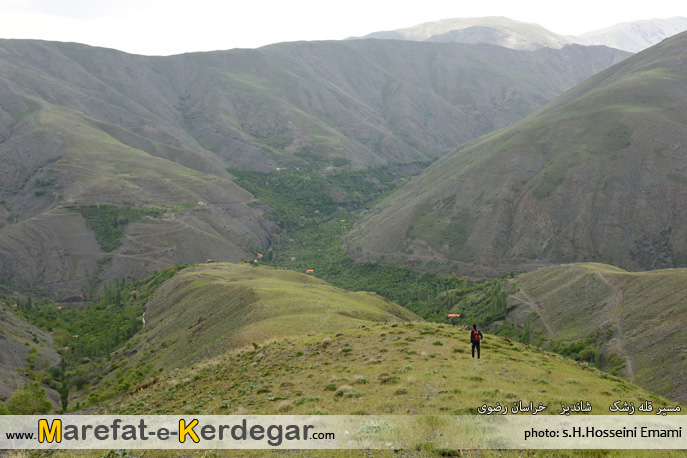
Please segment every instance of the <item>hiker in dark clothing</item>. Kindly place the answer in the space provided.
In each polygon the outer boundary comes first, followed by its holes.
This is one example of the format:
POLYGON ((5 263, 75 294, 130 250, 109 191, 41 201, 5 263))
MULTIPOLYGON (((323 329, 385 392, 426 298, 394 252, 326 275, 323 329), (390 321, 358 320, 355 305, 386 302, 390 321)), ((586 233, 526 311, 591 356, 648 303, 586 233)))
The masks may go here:
POLYGON ((473 324, 473 328, 471 332, 472 353, 472 357, 475 358, 475 347, 477 350, 477 358, 480 359, 480 342, 483 337, 482 333, 476 328, 476 324, 473 324))

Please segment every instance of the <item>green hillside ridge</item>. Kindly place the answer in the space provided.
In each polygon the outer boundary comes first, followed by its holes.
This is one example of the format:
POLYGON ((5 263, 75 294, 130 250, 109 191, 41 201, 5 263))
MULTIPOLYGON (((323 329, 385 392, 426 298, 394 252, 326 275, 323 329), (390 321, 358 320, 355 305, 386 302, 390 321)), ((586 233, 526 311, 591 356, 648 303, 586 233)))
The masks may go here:
POLYGON ((513 268, 521 270, 568 262, 598 261, 637 271, 687 265, 687 185, 683 157, 687 128, 686 105, 687 63, 684 52, 687 36, 683 32, 591 78, 517 124, 474 140, 438 161, 420 175, 370 211, 349 238, 348 252, 357 259, 384 259, 385 263, 433 262, 451 265, 467 273, 483 272, 490 275, 513 268))
MULTIPOLYGON (((249 264, 212 263, 193 266, 175 266, 146 279, 126 285, 123 278, 108 286, 98 299, 87 303, 61 306, 43 299, 19 315, 51 332, 56 348, 66 364, 66 379, 37 376, 32 378, 57 386, 66 383, 70 389, 70 409, 76 409, 106 401, 153 377, 161 370, 184 367, 231 350, 257 346, 276 339, 337 330, 380 322, 419 321, 419 316, 372 293, 353 293, 333 287, 312 276, 287 270, 249 264)), ((54 360, 40 370, 53 370, 54 360)), ((10 316, 9 324, 21 321, 18 317, 10 316)))
POLYGON ((549 339, 556 339, 564 343, 590 338, 599 342, 602 353, 606 361, 613 357, 624 358, 624 367, 621 374, 635 383, 660 394, 684 402, 687 397, 686 380, 687 362, 687 349, 685 345, 684 324, 687 314, 684 302, 687 292, 687 269, 669 269, 646 272, 629 272, 610 266, 599 264, 572 264, 545 268, 521 275, 511 281, 516 286, 509 298, 510 318, 522 326, 528 316, 532 316, 530 325, 549 339))
POLYGON ((135 387, 131 384, 143 379, 134 375, 139 372, 151 380, 159 372, 186 367, 235 349, 253 348, 278 339, 359 327, 376 322, 404 322, 421 320, 411 312, 372 293, 352 293, 329 285, 325 282, 311 276, 286 270, 248 264, 215 263, 190 267, 180 271, 156 290, 155 295, 145 306, 145 325, 123 348, 113 353, 112 360, 105 365, 103 381, 91 391, 97 395, 88 402, 96 403, 114 394, 135 387))

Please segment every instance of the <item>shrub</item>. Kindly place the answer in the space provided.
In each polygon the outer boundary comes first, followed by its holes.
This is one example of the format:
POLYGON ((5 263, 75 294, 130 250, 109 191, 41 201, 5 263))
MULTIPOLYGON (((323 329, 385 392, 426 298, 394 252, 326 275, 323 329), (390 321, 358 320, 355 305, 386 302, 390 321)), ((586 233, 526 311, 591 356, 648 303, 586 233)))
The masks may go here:
POLYGON ((592 347, 588 347, 584 349, 578 354, 578 359, 582 361, 592 362, 595 360, 596 350, 596 349, 592 347))
POLYGON ((330 415, 330 412, 327 410, 320 407, 315 407, 307 412, 307 415, 330 415))
POLYGON ((15 415, 25 415, 44 414, 49 412, 52 408, 52 403, 47 399, 46 390, 40 387, 40 383, 36 381, 25 385, 23 389, 14 393, 7 402, 7 407, 10 412, 15 415))
POLYGON ((399 382, 401 378, 395 375, 388 375, 386 374, 379 377, 380 383, 385 384, 394 384, 399 382))
POLYGON ((318 396, 305 396, 296 400, 293 404, 295 406, 299 406, 305 404, 305 403, 314 402, 320 401, 322 399, 318 396))
POLYGON ((336 397, 343 397, 344 395, 353 391, 353 387, 349 385, 342 385, 344 386, 339 387, 335 394, 336 397))

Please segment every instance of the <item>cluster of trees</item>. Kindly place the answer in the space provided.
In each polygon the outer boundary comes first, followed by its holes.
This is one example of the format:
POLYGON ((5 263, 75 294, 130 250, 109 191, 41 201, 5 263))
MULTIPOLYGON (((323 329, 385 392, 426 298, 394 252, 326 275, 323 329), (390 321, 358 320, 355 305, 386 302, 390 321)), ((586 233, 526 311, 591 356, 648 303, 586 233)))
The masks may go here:
MULTIPOLYGON (((36 348, 29 351, 27 376, 42 381, 59 392, 63 411, 68 407, 70 386, 80 390, 90 382, 81 370, 76 374, 73 368, 91 360, 108 356, 128 341, 142 326, 141 317, 145 303, 152 297, 157 287, 187 265, 180 265, 171 267, 143 280, 127 284, 123 277, 104 286, 102 296, 93 301, 77 306, 61 306, 47 299, 22 299, 8 295, 6 291, 0 289, 0 297, 17 303, 17 314, 22 318, 52 333, 54 343, 63 357, 61 363, 47 371, 34 369, 37 358, 36 348)), ((0 404, 0 413, 11 414, 45 413, 51 409, 51 404, 45 397, 45 392, 37 380, 18 391, 4 404, 0 404), (27 397, 34 398, 35 402, 24 402, 27 397)))
POLYGON ((98 300, 79 307, 69 307, 59 310, 67 320, 66 329, 71 335, 69 342, 65 342, 65 346, 69 346, 69 357, 80 358, 86 357, 95 358, 109 354, 129 340, 142 326, 141 317, 143 313, 145 304, 151 297, 159 285, 188 265, 178 265, 164 270, 143 280, 127 284, 124 278, 115 279, 112 283, 105 285, 103 289, 103 294, 98 300))
POLYGON ((22 302, 22 307, 17 307, 22 318, 54 334, 55 344, 61 348, 69 348, 65 354, 66 358, 96 357, 108 354, 133 335, 141 327, 139 318, 143 311, 143 304, 138 301, 131 301, 131 288, 116 289, 112 297, 104 298, 97 302, 74 306, 60 306, 46 299, 22 302))
POLYGON ((68 206, 67 208, 80 212, 84 218, 86 226, 94 232, 96 239, 104 252, 110 252, 118 245, 121 238, 124 234, 122 227, 130 222, 139 220, 144 216, 150 216, 157 217, 162 215, 166 211, 164 207, 156 206, 139 208, 135 207, 117 206, 106 204, 95 204, 97 205, 75 206, 68 206))
POLYGON ((141 218, 141 213, 139 209, 130 207, 122 207, 106 204, 102 205, 93 205, 69 207, 81 213, 85 221, 86 226, 94 232, 95 236, 103 251, 108 252, 112 251, 118 244, 123 234, 121 227, 131 221, 135 221, 141 218))
POLYGON ((25 301, 20 300, 22 299, 17 299, 16 303, 17 305, 17 309, 23 313, 26 314, 30 313, 33 309, 34 308, 33 303, 33 301, 31 297, 27 297, 29 298, 25 301))
POLYGON ((122 305, 122 301, 123 293, 126 287, 126 282, 125 278, 121 277, 122 278, 115 279, 112 283, 104 285, 103 290, 103 300, 108 304, 112 304, 117 308, 122 305))
POLYGON ((596 336, 571 343, 566 345, 555 339, 550 341, 545 347, 545 349, 579 361, 584 361, 598 365, 600 361, 600 351, 599 347, 595 342, 596 336))
POLYGON ((403 177, 399 172, 389 167, 353 171, 343 170, 329 175, 325 178, 311 170, 283 170, 276 172, 258 172, 227 169, 234 176, 236 183, 251 192, 273 208, 267 216, 288 232, 323 223, 331 219, 337 212, 344 211, 350 212, 366 208, 398 187, 403 177))

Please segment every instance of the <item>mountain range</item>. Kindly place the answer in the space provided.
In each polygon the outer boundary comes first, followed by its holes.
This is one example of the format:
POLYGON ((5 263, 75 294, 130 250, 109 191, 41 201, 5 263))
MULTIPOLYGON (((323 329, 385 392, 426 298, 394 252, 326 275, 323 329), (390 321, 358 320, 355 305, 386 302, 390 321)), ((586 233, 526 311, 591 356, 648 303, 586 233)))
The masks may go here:
POLYGON ((603 29, 588 32, 578 36, 556 34, 537 24, 522 22, 499 16, 493 17, 446 19, 424 23, 411 27, 389 31, 374 32, 360 38, 368 38, 438 42, 488 43, 515 49, 538 49, 546 47, 557 49, 572 43, 588 45, 603 45, 635 53, 645 49, 669 37, 687 30, 687 18, 681 17, 635 21, 617 24, 603 29))
POLYGON ((173 263, 202 262, 210 258, 235 262, 249 256, 250 246, 268 247, 270 238, 279 228, 262 216, 264 211, 247 192, 234 184, 226 166, 247 170, 358 168, 431 161, 468 140, 517 121, 590 76, 626 58, 629 54, 603 47, 567 46, 559 50, 516 51, 496 46, 368 40, 341 42, 286 43, 258 49, 189 54, 162 58, 138 56, 75 44, 3 39, 0 43, 0 227, 0 280, 14 289, 47 293, 62 299, 93 290, 98 283, 118 277, 140 278, 173 263))

